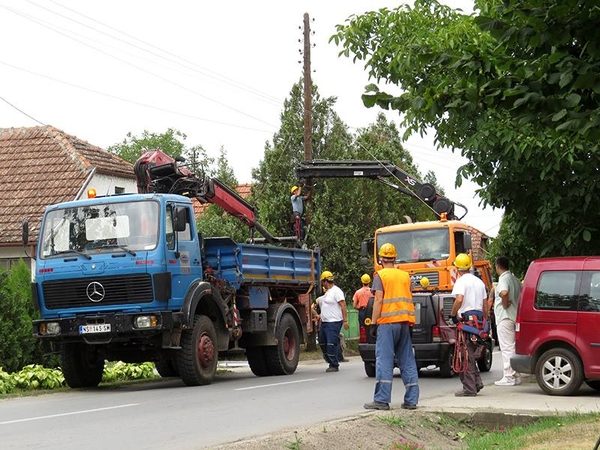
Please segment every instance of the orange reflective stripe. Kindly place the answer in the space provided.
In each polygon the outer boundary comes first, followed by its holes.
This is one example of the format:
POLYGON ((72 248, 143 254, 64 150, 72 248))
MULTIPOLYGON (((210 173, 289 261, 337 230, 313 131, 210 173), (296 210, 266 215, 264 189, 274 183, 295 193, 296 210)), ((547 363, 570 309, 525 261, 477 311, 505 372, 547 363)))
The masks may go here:
POLYGON ((383 300, 383 304, 389 304, 398 302, 411 303, 412 303, 412 299, 408 298, 401 297, 397 298, 388 298, 383 300))
POLYGON ((415 317, 415 313, 414 311, 406 310, 398 310, 396 311, 389 312, 383 313, 382 312, 381 317, 390 317, 406 315, 415 317))

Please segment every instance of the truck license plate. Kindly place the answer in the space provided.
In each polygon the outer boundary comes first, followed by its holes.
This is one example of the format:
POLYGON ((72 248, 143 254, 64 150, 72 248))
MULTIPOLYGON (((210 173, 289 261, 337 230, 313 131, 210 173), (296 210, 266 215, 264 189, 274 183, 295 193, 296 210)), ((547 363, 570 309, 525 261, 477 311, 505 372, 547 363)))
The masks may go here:
POLYGON ((90 325, 80 325, 79 328, 79 333, 81 334, 100 333, 106 333, 111 331, 111 324, 92 324, 90 325))

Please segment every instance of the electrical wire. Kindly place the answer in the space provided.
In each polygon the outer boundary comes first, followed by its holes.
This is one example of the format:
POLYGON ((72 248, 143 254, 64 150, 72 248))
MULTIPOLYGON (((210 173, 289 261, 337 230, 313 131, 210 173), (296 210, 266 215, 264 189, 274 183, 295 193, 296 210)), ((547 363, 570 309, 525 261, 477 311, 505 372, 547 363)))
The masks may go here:
POLYGON ((271 131, 269 130, 248 127, 232 123, 224 122, 185 113, 129 99, 124 98, 119 96, 80 85, 55 78, 51 76, 43 74, 5 62, 0 59, 0 64, 32 75, 47 79, 51 81, 82 90, 113 99, 143 107, 180 116, 193 119, 246 130, 267 133, 271 131))
POLYGON ((5 98, 1 96, 0 95, 0 100, 4 101, 7 104, 22 114, 43 126, 47 125, 43 123, 19 108, 10 102, 5 98))
POLYGON ((14 14, 22 17, 54 32, 70 39, 118 61, 122 63, 135 68, 144 73, 152 76, 177 87, 223 107, 270 126, 276 126, 253 115, 223 103, 218 100, 214 99, 174 81, 153 72, 147 70, 131 62, 103 50, 93 45, 89 44, 58 29, 47 22, 18 11, 4 5, 0 5, 3 8, 14 14))
POLYGON ((179 65, 200 74, 249 93, 278 105, 282 104, 280 99, 257 89, 212 70, 201 66, 174 53, 159 47, 151 43, 138 38, 126 32, 98 20, 72 8, 66 6, 57 1, 51 0, 52 3, 70 12, 118 33, 129 38, 141 43, 146 46, 168 55, 168 58, 158 53, 120 38, 47 8, 29 0, 27 1, 37 7, 76 23, 129 45, 158 57, 179 65))

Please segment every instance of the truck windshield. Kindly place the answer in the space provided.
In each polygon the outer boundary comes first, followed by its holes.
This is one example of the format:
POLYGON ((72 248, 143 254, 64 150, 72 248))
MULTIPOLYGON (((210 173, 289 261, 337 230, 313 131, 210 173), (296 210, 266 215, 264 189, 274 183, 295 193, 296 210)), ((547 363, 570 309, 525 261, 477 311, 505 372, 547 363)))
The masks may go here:
POLYGON ((42 259, 58 255, 68 255, 88 257, 92 254, 102 252, 126 252, 133 255, 135 251, 152 250, 157 246, 159 207, 158 203, 153 201, 140 201, 142 202, 111 203, 59 209, 48 212, 45 219, 40 242, 42 259))
POLYGON ((449 257, 449 231, 446 229, 422 229, 415 230, 381 233, 377 235, 377 248, 386 243, 391 243, 396 247, 397 253, 397 257, 396 262, 413 262, 446 259, 449 257))

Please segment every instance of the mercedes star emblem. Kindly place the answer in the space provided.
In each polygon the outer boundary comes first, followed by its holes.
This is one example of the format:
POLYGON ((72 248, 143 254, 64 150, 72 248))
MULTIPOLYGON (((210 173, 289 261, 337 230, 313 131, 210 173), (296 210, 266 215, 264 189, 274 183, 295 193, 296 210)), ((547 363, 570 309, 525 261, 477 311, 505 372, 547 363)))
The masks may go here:
POLYGON ((98 282, 94 281, 94 282, 89 283, 86 289, 86 293, 88 298, 93 302, 97 303, 103 300, 105 296, 105 290, 102 284, 98 282))

